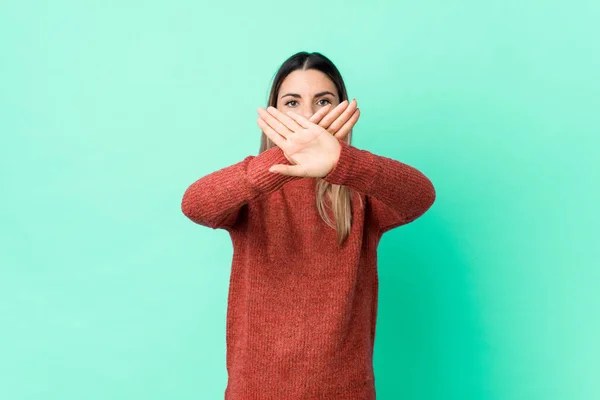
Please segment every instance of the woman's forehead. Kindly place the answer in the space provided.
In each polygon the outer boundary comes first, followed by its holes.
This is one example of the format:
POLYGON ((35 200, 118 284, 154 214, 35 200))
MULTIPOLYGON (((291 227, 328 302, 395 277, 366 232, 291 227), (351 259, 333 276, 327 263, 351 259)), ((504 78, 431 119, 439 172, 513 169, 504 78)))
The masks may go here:
POLYGON ((323 91, 329 91, 335 94, 337 91, 334 84, 328 76, 321 72, 316 70, 296 70, 289 74, 282 83, 280 88, 280 92, 283 96, 286 93, 291 92, 299 94, 312 96, 323 91))

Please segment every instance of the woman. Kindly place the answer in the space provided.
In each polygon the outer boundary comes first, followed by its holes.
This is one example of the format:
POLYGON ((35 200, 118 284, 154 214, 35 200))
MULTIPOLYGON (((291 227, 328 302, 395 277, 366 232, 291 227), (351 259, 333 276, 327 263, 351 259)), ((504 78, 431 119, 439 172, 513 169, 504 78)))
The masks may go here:
POLYGON ((320 53, 299 52, 285 61, 274 78, 267 109, 259 108, 257 122, 262 131, 260 153, 202 177, 188 187, 182 199, 182 212, 193 221, 204 226, 228 230, 234 247, 228 300, 226 333, 228 382, 224 398, 232 400, 263 399, 375 399, 375 381, 372 364, 378 299, 377 246, 383 233, 414 220, 426 212, 435 201, 435 191, 429 179, 412 166, 350 146, 351 131, 360 114, 355 100, 349 102, 342 77, 332 62, 320 53))

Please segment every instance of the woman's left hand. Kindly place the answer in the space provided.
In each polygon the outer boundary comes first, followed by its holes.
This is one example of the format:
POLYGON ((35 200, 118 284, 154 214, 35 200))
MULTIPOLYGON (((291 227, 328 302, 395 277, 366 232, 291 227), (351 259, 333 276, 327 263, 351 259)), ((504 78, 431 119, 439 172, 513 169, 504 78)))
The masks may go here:
POLYGON ((257 122, 261 129, 284 153, 287 157, 297 164, 289 165, 278 164, 271 167, 269 171, 291 176, 320 178, 326 176, 335 166, 340 154, 341 146, 337 139, 326 129, 291 111, 284 113, 271 106, 266 110, 261 107, 257 110, 259 114, 257 122))

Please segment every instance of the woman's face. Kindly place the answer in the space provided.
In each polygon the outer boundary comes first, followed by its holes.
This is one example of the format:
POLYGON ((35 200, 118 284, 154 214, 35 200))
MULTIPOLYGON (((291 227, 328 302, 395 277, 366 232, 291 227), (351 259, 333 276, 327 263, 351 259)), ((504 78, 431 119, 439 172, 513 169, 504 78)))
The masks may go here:
POLYGON ((318 70, 310 69, 308 70, 296 70, 292 72, 285 78, 280 87, 277 100, 277 109, 284 113, 288 111, 292 111, 308 119, 321 108, 331 103, 331 110, 340 103, 340 100, 335 86, 328 76, 318 70))

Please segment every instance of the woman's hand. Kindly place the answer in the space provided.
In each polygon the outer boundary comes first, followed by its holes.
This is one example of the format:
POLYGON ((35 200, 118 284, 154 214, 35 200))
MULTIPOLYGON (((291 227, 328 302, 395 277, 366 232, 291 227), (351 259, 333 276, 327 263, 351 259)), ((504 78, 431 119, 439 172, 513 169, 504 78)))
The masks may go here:
POLYGON ((330 105, 324 107, 312 116, 309 120, 291 111, 285 114, 273 107, 269 107, 265 110, 259 107, 257 122, 263 132, 279 147, 283 150, 285 156, 292 165, 273 165, 269 171, 293 176, 306 177, 324 177, 332 170, 336 163, 340 152, 340 146, 338 139, 344 138, 350 131, 358 119, 359 113, 355 99, 351 102, 343 101, 329 113, 330 105))
MULTIPOLYGON (((310 117, 310 121, 319 125, 326 129, 337 138, 342 139, 346 137, 356 123, 360 115, 360 111, 357 106, 357 102, 354 98, 350 103, 346 100, 343 101, 332 110, 331 109, 331 103, 322 108, 310 117)), ((284 155, 289 162, 294 165, 295 164, 285 152, 284 155)))
POLYGON ((319 125, 326 129, 337 138, 341 139, 345 138, 357 121, 360 115, 360 111, 357 107, 357 103, 354 98, 349 104, 347 100, 343 101, 330 111, 331 105, 329 104, 311 116, 310 121, 319 125))

